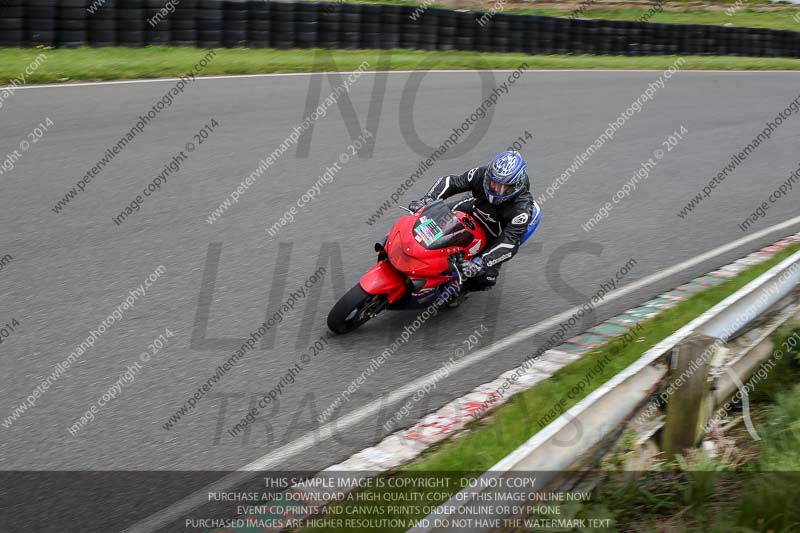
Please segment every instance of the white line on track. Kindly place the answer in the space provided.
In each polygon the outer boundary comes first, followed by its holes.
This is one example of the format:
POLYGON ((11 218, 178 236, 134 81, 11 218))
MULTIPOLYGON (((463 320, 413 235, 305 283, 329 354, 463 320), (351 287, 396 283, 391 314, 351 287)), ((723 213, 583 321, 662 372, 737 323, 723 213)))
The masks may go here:
MULTIPOLYGON (((388 396, 371 402, 339 418, 305 434, 296 440, 281 447, 244 466, 238 471, 230 474, 126 529, 123 533, 142 533, 158 530, 206 503, 208 492, 220 492, 230 490, 253 476, 253 471, 263 471, 278 466, 286 460, 334 436, 337 431, 346 430, 377 414, 383 406, 394 403, 413 393, 434 377, 435 371, 391 392, 388 396)), ((800 223, 800 215, 721 246, 608 293, 597 307, 610 303, 638 290, 773 233, 800 223)), ((462 359, 452 367, 452 374, 478 363, 500 350, 520 342, 557 325, 579 310, 581 306, 576 306, 506 337, 462 359)))
MULTIPOLYGON (((83 87, 151 83, 177 81, 181 78, 171 77, 167 78, 85 82, 11 86, 0 86, 0 90, 13 88, 15 90, 83 87)), ((334 73, 346 74, 350 71, 332 71, 289 73, 245 74, 235 75, 217 75, 196 77, 196 81, 275 77, 305 76, 334 73)), ((528 73, 585 73, 589 72, 606 73, 626 73, 663 72, 663 70, 655 69, 530 69, 523 72, 528 73)), ((682 70, 681 74, 702 73, 754 74, 774 73, 787 73, 800 74, 798 70, 682 70)), ((514 72, 514 69, 459 69, 457 70, 439 70, 421 71, 427 74, 436 74, 443 73, 452 74, 456 73, 495 72, 514 72)), ((374 74, 381 73, 406 74, 420 72, 420 70, 390 70, 386 71, 363 71, 362 74, 374 74)))

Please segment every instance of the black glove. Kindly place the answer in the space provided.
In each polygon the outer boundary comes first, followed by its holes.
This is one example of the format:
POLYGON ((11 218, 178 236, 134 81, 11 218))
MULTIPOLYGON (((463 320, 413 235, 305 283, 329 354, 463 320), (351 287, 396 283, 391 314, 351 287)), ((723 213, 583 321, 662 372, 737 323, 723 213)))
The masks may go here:
POLYGON ((411 202, 408 207, 411 211, 415 213, 424 208, 428 204, 435 200, 431 196, 425 195, 421 199, 417 200, 411 202))
POLYGON ((463 276, 467 278, 471 278, 477 276, 483 270, 484 266, 481 257, 476 257, 469 261, 462 261, 460 265, 463 276))

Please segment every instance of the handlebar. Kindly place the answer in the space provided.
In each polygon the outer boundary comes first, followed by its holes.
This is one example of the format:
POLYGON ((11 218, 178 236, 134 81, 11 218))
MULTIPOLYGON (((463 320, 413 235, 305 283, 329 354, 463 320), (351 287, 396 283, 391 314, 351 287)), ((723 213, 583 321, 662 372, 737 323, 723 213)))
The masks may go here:
POLYGON ((458 252, 448 257, 449 262, 450 261, 454 271, 458 274, 459 282, 461 284, 463 284, 464 278, 463 274, 461 270, 461 263, 463 260, 463 252, 458 252))

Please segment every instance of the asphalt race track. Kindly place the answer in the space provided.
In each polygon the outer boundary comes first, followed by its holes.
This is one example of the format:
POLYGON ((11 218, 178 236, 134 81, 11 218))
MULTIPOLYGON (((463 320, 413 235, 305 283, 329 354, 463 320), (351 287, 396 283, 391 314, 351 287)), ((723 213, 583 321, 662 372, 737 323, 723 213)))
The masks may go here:
MULTIPOLYGON (((440 143, 480 104, 482 78, 475 72, 429 73, 415 92, 406 86, 411 73, 380 74, 387 86, 375 88, 376 74, 364 74, 348 93, 362 127, 371 104, 381 103, 372 156, 353 159, 274 238, 266 232, 318 179, 352 141, 337 107, 316 122, 304 155, 293 146, 212 225, 205 219, 303 119, 313 75, 280 75, 201 80, 192 84, 57 214, 51 208, 176 82, 170 81, 29 88, 19 91, 0 108, 0 159, 13 152, 41 121, 54 123, 0 178, 0 256, 13 256, 0 271, 0 324, 20 322, 0 346, 0 421, 5 417, 161 264, 167 271, 11 427, 0 427, 0 463, 8 470, 233 470, 268 454, 319 426, 315 419, 413 317, 415 313, 387 313, 346 338, 337 338, 298 375, 248 435, 232 438, 227 432, 254 402, 276 385, 308 345, 325 333, 326 312, 374 261, 372 247, 401 212, 395 208, 372 227, 364 222, 440 143), (237 364, 169 431, 162 426, 236 349, 320 264, 328 273, 267 338, 237 364), (176 335, 74 436, 67 430, 167 328, 176 335), (112 221, 213 118, 219 124, 154 194, 120 226, 112 221), (216 281, 202 289, 204 275, 216 271, 216 281)), ((472 295, 464 306, 433 318, 344 404, 337 417, 438 368, 468 334, 483 324, 492 332, 481 347, 582 302, 632 257, 637 264, 621 283, 629 283, 797 215, 798 198, 784 197, 746 234, 737 227, 796 167, 800 119, 792 116, 684 220, 676 213, 796 96, 800 74, 783 72, 679 72, 542 207, 544 217, 537 233, 503 270, 499 287, 491 293, 472 295), (681 125, 689 131, 639 187, 588 234, 581 227, 681 125)), ((461 172, 487 160, 528 130, 534 138, 523 147, 537 197, 661 72, 528 72, 501 97, 494 113, 473 127, 480 142, 450 160, 437 162, 402 200, 421 196, 438 175, 461 172)), ((273 468, 319 470, 381 439, 381 424, 398 408, 396 404, 331 438, 282 456, 273 468)), ((543 341, 539 337, 503 350, 441 382, 418 408, 427 412, 516 365, 543 341)), ((592 324, 798 230, 799 226, 772 233, 596 310, 592 324)), ((508 72, 483 73, 483 84, 504 81, 508 72)), ((323 77, 321 98, 330 93, 331 83, 323 77)))

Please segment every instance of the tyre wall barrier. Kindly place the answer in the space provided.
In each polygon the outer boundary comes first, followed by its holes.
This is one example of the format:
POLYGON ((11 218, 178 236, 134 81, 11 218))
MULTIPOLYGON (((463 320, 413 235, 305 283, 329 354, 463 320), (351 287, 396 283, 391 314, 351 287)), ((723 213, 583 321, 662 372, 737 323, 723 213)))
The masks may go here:
POLYGON ((800 33, 782 30, 696 25, 665 24, 498 13, 492 16, 480 11, 450 10, 412 6, 337 2, 268 2, 261 0, 0 0, 0 47, 31 47, 41 45, 61 47, 170 45, 200 47, 306 48, 459 50, 489 52, 512 52, 532 54, 680 55, 730 55, 764 57, 800 57, 800 33))

